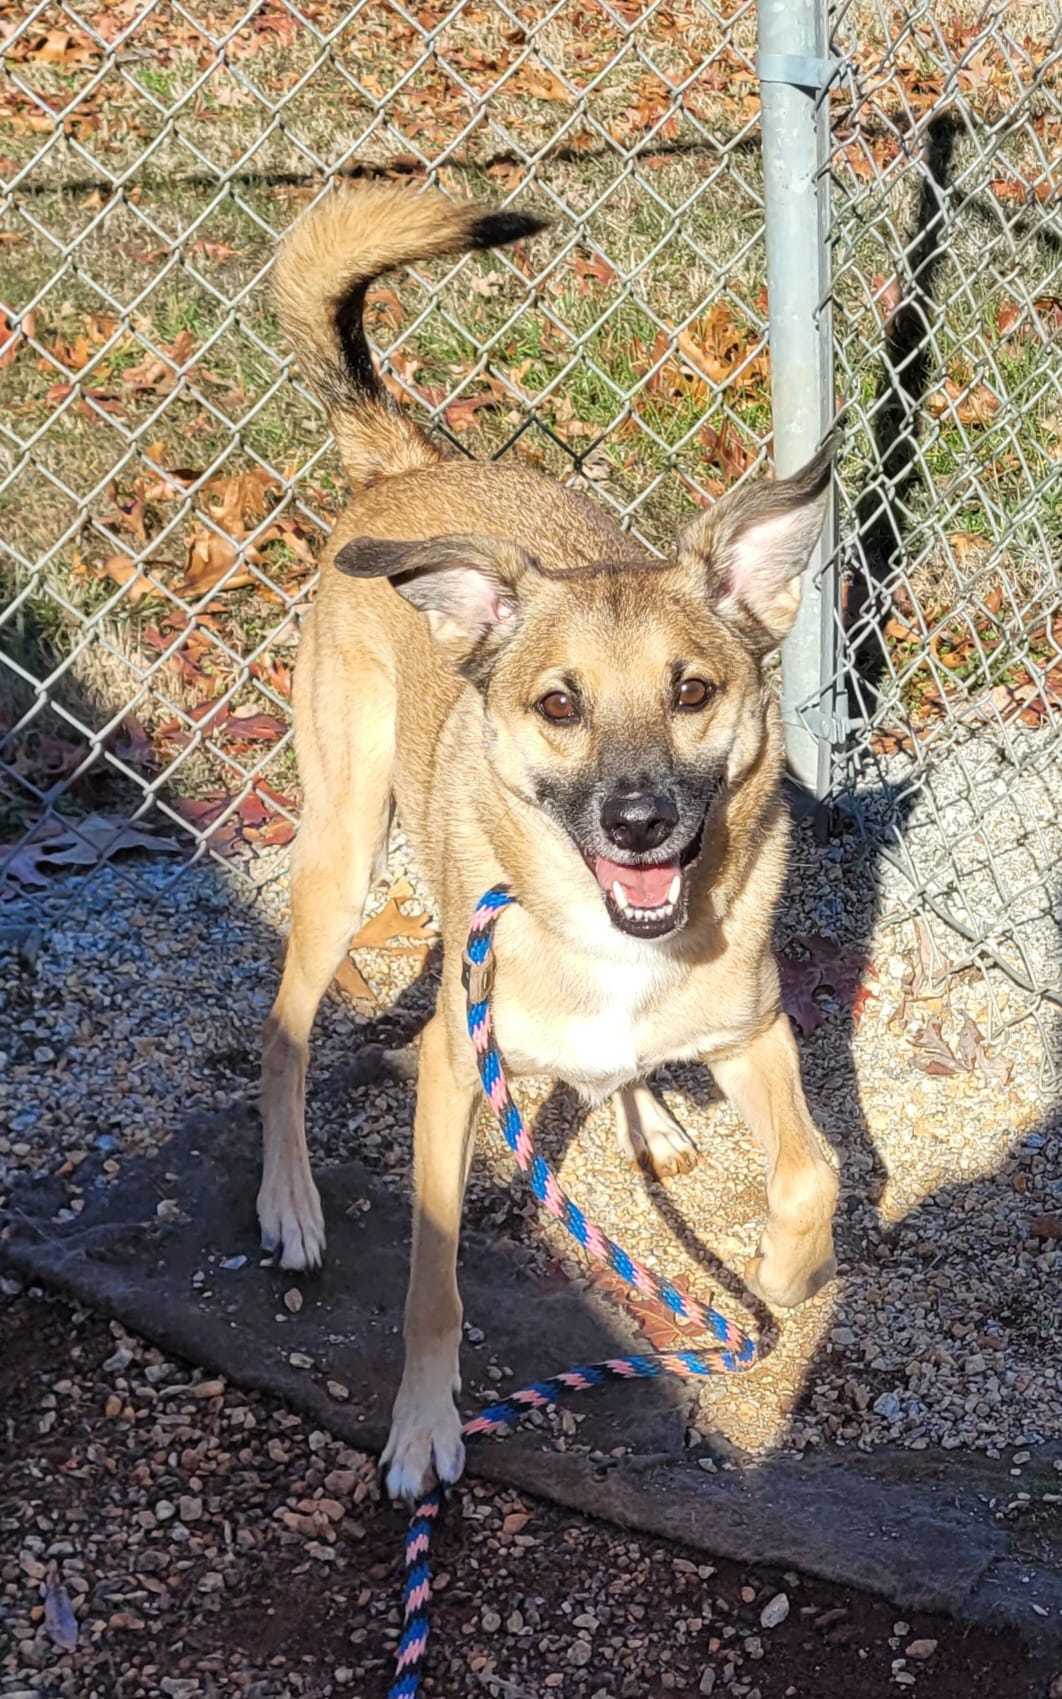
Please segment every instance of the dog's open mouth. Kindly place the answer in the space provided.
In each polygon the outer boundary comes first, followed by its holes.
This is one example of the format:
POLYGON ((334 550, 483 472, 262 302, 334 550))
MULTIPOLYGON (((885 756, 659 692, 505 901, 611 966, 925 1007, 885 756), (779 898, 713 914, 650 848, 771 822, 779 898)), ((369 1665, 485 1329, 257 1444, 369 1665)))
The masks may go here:
POLYGON ((689 874, 700 853, 704 822, 681 855, 651 863, 628 864, 584 853, 585 858, 601 889, 612 923, 623 932, 642 938, 659 938, 677 929, 686 919, 689 874))

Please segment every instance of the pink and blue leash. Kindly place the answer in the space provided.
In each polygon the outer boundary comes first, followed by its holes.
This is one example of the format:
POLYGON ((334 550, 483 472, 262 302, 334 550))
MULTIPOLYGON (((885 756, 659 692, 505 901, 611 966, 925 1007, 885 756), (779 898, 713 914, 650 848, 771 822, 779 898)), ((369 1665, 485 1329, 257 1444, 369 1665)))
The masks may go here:
MULTIPOLYGON (((588 1390, 613 1380, 653 1379, 665 1375, 695 1378, 745 1371, 757 1361, 757 1343, 715 1310, 655 1274, 606 1235, 561 1189, 549 1165, 534 1152, 532 1133, 509 1091, 502 1059, 494 1037, 490 997, 493 974, 494 931, 501 913, 517 899, 503 884, 485 892, 473 915, 464 961, 468 1030, 476 1055, 483 1090, 510 1151, 545 1211, 561 1222, 590 1258, 604 1264, 635 1291, 663 1304, 677 1319, 698 1325, 713 1342, 707 1349, 621 1356, 574 1368, 531 1384, 486 1407, 462 1427, 466 1441, 511 1426, 535 1409, 542 1409, 568 1393, 588 1390)), ((406 1535, 403 1598, 404 1622, 388 1699, 417 1699, 429 1638, 429 1608, 431 1596, 430 1540, 443 1503, 443 1488, 435 1487, 415 1507, 406 1535)))

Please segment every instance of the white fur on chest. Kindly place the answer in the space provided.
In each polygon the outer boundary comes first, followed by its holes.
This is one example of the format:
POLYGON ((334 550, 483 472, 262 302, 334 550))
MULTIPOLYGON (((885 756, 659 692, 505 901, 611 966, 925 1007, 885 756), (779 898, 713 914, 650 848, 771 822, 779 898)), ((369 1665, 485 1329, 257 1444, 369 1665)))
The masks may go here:
MULTIPOLYGON (((495 1029, 501 1051, 513 1075, 536 1074, 563 1080, 590 1101, 601 1101, 622 1086, 640 1078, 659 1063, 702 1055, 731 1041, 728 1034, 704 1032, 697 1024, 660 1018, 683 975, 674 962, 657 949, 632 941, 632 948, 602 960, 574 951, 557 975, 555 995, 546 1010, 537 997, 526 1005, 500 987, 494 1005, 495 1029)), ((550 965, 543 961, 542 993, 548 998, 550 965)))

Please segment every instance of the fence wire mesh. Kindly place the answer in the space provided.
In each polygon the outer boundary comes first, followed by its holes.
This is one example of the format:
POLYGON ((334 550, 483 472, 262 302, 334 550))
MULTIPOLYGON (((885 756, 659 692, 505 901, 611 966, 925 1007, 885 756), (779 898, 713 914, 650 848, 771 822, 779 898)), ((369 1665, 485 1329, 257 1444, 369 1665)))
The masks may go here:
MULTIPOLYGON (((319 548, 344 495, 320 412, 292 369, 268 302, 267 271, 283 230, 339 176, 380 171, 550 213, 551 231, 514 252, 427 268, 369 295, 369 326, 390 391, 462 453, 523 456, 555 475, 584 481, 649 545, 663 547, 681 514, 766 466, 771 441, 755 10, 750 0, 461 0, 456 4, 271 0, 245 7, 50 0, 29 9, 0 6, 6 79, 0 97, 0 918, 49 905, 57 873, 82 872, 81 897, 105 867, 139 878, 137 850, 152 844, 179 871, 209 854, 255 878, 293 834, 299 807, 288 714, 291 662, 319 548)), ((856 731, 839 778, 907 874, 909 908, 945 908, 970 936, 970 955, 998 954, 1042 997, 1057 985, 1057 791, 1062 660, 1058 578, 1059 326, 1057 207, 1050 171, 1059 145, 1058 28, 1051 4, 981 16, 962 3, 898 7, 859 0, 833 17, 844 73, 832 90, 833 260, 838 387, 850 422, 840 480, 843 542, 842 674, 856 731)))
POLYGON ((850 720, 841 787, 892 860, 896 906, 946 924, 936 935, 954 966, 997 961, 1026 989, 1034 1008, 1062 996, 1059 943, 1062 798, 1062 384, 1057 171, 1061 141, 1059 14, 1045 6, 976 13, 925 3, 895 8, 845 5, 835 10, 835 48, 845 67, 832 99, 832 264, 837 385, 849 425, 840 488, 845 592, 837 612, 850 720))
POLYGON ((416 8, 372 3, 252 6, 241 11, 138 4, 43 5, 7 26, 0 290, 8 323, 2 360, 3 502, 2 771, 7 890, 46 890, 54 868, 113 859, 135 843, 122 822, 161 831, 173 845, 248 860, 291 835, 298 805, 286 714, 291 656, 319 542, 341 502, 341 482, 319 413, 280 346, 264 280, 277 242, 296 215, 340 173, 385 171, 434 180, 452 193, 532 202, 553 215, 553 230, 526 252, 434 269, 372 292, 369 321, 390 390, 461 451, 490 456, 516 451, 559 475, 584 479, 644 537, 660 540, 689 498, 704 501, 765 460, 768 424, 753 9, 742 5, 729 20, 696 0, 665 7, 468 3, 416 8))

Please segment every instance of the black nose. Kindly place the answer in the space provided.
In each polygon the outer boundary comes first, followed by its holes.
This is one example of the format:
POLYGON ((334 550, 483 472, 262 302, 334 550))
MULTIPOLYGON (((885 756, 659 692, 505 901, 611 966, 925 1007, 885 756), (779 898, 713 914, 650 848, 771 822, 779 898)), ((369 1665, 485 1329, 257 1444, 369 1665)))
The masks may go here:
POLYGON ((616 847, 629 852, 642 853, 659 847, 668 839, 678 823, 678 811, 672 799, 666 795, 640 791, 614 793, 604 801, 601 812, 601 824, 608 838, 616 847))

